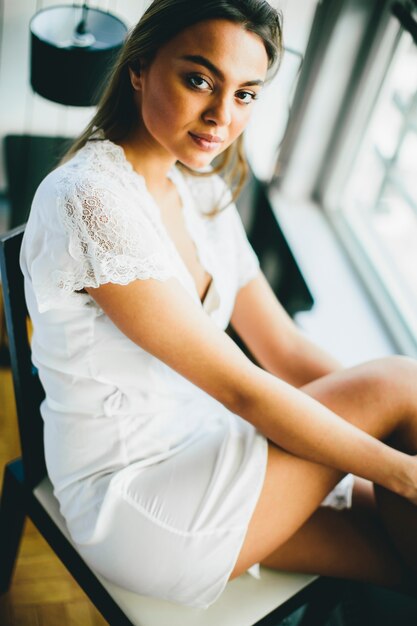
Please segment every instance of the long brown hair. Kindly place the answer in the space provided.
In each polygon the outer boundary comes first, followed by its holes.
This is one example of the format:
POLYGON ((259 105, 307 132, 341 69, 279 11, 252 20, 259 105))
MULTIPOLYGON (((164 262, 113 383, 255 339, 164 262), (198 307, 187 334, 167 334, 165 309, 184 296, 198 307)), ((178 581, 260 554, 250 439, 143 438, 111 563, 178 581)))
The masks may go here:
MULTIPOLYGON (((205 0, 201 2, 197 0, 154 0, 130 33, 120 53, 94 116, 84 131, 75 141, 65 155, 63 160, 70 158, 99 130, 104 138, 115 142, 121 141, 126 137, 137 122, 138 113, 134 103, 133 92, 130 80, 129 68, 138 71, 140 62, 150 63, 162 45, 188 27, 204 20, 213 19, 225 19, 242 25, 245 29, 258 35, 263 41, 269 60, 268 67, 270 75, 275 73, 279 66, 282 55, 282 16, 264 0, 205 0)), ((241 136, 216 160, 216 164, 210 172, 203 174, 180 164, 182 168, 195 175, 210 175, 214 173, 221 173, 232 190, 232 200, 237 197, 245 182, 248 169, 243 147, 243 137, 241 136)))

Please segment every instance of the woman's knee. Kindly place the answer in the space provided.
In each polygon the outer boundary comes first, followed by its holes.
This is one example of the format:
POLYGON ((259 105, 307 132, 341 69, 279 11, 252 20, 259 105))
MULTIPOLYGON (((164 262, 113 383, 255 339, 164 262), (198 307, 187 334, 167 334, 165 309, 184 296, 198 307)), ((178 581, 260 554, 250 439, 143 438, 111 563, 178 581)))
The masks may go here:
POLYGON ((384 358, 379 361, 379 384, 381 392, 388 402, 392 402, 405 416, 410 414, 410 407, 417 411, 417 360, 407 356, 401 355, 393 355, 384 358))
POLYGON ((417 446, 417 361, 407 356, 396 355, 383 358, 369 364, 374 387, 374 395, 378 395, 380 408, 379 419, 386 422, 387 432, 381 437, 394 447, 409 453, 415 453, 417 446))
POLYGON ((330 374, 308 384, 302 390, 351 423, 379 439, 385 439, 407 422, 410 411, 410 405, 415 404, 414 412, 417 412, 417 395, 415 381, 417 377, 417 369, 416 362, 406 357, 397 357, 389 356, 364 363, 330 374))
POLYGON ((382 372, 389 378, 396 380, 398 379, 402 380, 417 376, 417 360, 406 355, 388 355, 390 356, 383 357, 371 363, 377 364, 382 372))

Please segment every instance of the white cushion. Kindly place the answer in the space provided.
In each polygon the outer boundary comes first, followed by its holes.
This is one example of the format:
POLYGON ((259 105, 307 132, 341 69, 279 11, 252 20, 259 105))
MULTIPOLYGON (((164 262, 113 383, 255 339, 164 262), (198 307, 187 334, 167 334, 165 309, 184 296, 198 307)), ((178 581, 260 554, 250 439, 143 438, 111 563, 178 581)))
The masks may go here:
MULTIPOLYGON (((261 576, 259 580, 247 574, 242 575, 229 583, 220 598, 206 610, 185 607, 161 600, 143 596, 125 590, 113 584, 94 572, 97 577, 122 610, 135 626, 250 626, 260 620, 317 578, 311 575, 293 574, 278 572, 261 567, 261 576)), ((34 490, 34 494, 68 540, 72 543, 65 522, 60 513, 58 503, 53 494, 53 489, 49 479, 45 478, 34 490)))

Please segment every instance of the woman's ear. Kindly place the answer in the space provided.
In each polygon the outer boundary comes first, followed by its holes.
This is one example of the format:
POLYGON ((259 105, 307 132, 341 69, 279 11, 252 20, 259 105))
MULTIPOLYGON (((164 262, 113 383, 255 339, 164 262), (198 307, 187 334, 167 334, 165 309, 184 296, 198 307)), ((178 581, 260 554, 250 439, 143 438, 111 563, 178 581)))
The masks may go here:
POLYGON ((131 84, 134 90, 136 91, 140 91, 142 86, 141 74, 140 65, 137 70, 133 70, 130 66, 129 69, 129 73, 131 84))

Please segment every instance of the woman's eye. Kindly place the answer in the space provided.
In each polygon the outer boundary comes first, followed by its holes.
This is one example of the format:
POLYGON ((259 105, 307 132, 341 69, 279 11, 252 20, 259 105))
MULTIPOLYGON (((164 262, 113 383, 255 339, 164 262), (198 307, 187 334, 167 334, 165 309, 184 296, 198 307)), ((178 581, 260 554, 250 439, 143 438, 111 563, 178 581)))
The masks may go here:
POLYGON ((210 86, 207 80, 206 81, 203 77, 196 75, 192 75, 187 77, 187 81, 188 81, 190 85, 196 89, 201 90, 205 89, 210 88, 210 86))
POLYGON ((245 104, 249 104, 253 101, 257 99, 257 95, 253 92, 243 91, 244 92, 239 92, 238 91, 237 96, 240 101, 245 104))

